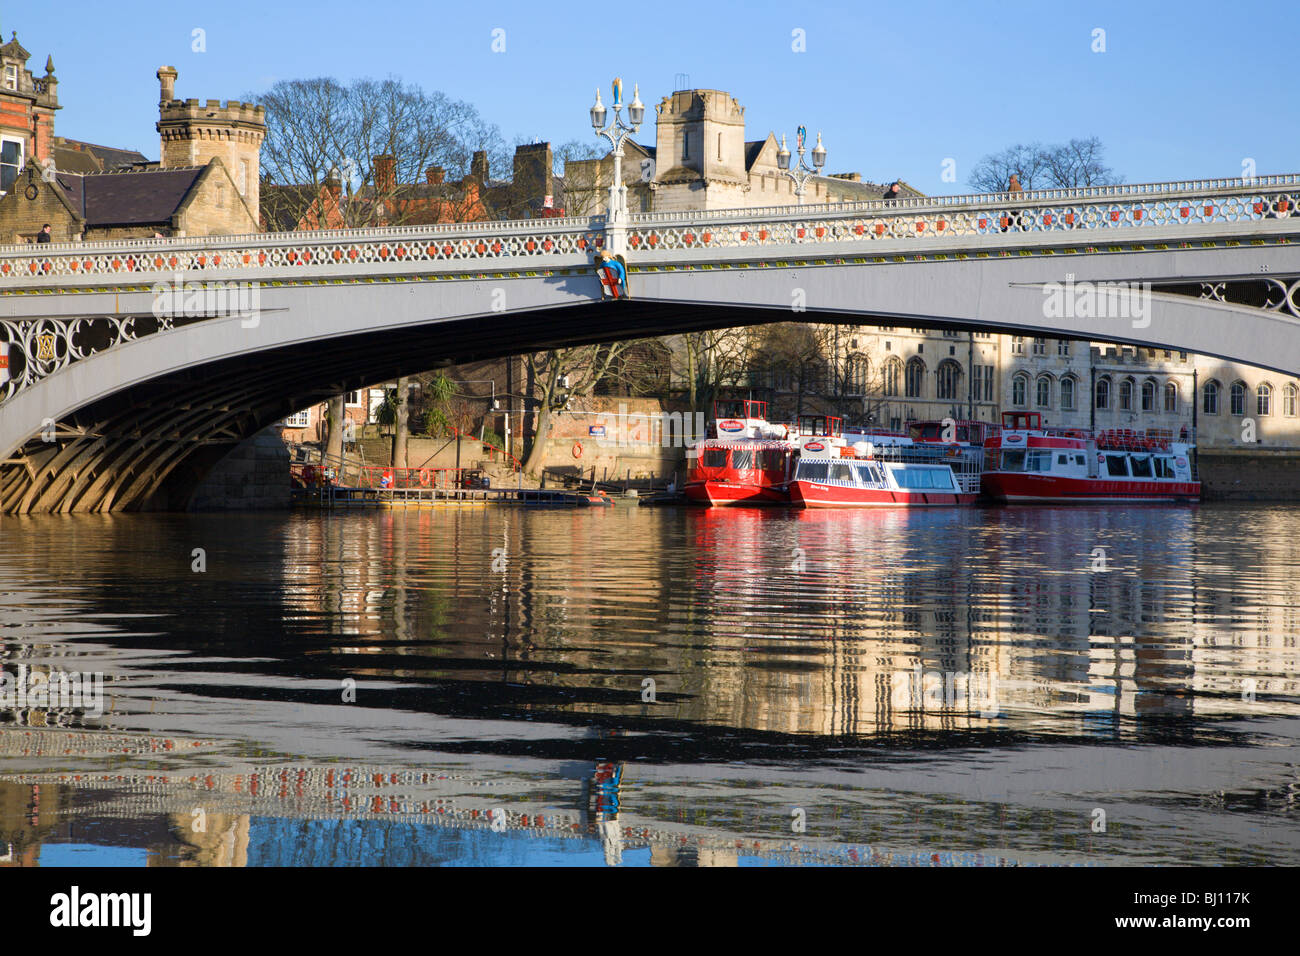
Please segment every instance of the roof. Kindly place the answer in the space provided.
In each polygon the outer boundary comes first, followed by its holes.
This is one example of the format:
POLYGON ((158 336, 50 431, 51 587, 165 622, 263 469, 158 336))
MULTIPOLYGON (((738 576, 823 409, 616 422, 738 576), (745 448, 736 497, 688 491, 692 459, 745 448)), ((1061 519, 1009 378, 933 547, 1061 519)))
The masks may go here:
POLYGON ((752 168, 767 140, 765 139, 757 141, 747 142, 744 144, 745 168, 748 170, 752 168))
POLYGON ((140 171, 86 174, 59 172, 56 181, 76 213, 90 226, 168 224, 206 167, 184 167, 173 169, 155 169, 140 171))
POLYGON ((85 173, 111 171, 124 167, 137 167, 151 163, 142 153, 135 150, 107 147, 57 136, 52 144, 56 168, 63 171, 85 173))

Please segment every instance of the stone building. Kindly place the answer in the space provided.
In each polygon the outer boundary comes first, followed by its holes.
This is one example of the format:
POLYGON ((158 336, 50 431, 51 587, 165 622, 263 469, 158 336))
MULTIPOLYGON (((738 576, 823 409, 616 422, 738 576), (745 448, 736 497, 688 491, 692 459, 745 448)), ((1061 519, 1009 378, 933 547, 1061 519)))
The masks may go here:
POLYGON ((265 134, 263 108, 238 102, 175 100, 176 70, 165 66, 157 71, 161 91, 159 111, 160 162, 151 162, 137 151, 95 145, 54 135, 53 111, 59 108, 52 62, 47 61, 45 78, 34 78, 24 65, 29 54, 14 40, 0 48, 5 81, 0 93, 0 155, 16 160, 0 162, 0 242, 32 242, 48 222, 54 241, 244 234, 260 231, 257 216, 260 145, 265 134))

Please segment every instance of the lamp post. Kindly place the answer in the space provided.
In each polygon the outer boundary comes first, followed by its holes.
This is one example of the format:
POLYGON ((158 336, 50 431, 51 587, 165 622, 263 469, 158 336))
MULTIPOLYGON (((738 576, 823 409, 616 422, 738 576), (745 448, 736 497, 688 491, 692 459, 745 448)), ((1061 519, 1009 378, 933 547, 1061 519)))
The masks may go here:
POLYGON ((814 175, 818 175, 826 160, 826 151, 821 141, 821 132, 818 133, 817 142, 811 153, 813 166, 809 167, 805 160, 805 148, 806 128, 800 125, 797 135, 798 166, 791 170, 791 154, 786 145, 784 133, 782 136, 781 147, 777 155, 778 168, 795 183, 795 190, 798 205, 803 203, 804 191, 807 183, 814 175))
POLYGON ((609 190, 609 200, 606 225, 606 250, 612 254, 618 254, 624 251, 626 228, 626 189, 621 178, 621 164, 624 142, 638 130, 644 117, 644 107, 639 98, 639 86, 634 86, 634 99, 628 106, 628 122, 624 123, 621 113, 623 107, 621 79, 616 78, 612 83, 614 117, 612 122, 605 126, 607 111, 601 100, 601 95, 598 87, 595 103, 590 111, 591 124, 596 135, 606 137, 611 144, 614 163, 613 180, 609 190))

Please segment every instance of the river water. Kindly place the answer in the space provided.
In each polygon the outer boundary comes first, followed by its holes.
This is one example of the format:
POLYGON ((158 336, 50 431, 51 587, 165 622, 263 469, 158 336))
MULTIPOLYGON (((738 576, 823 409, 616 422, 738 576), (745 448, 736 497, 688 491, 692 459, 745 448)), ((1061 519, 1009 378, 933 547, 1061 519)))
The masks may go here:
POLYGON ((619 507, 575 510, 477 508, 332 514, 50 516, 0 519, 0 662, 11 690, 68 675, 102 675, 102 699, 11 699, 0 707, 0 865, 524 864, 717 865, 1300 864, 1300 651, 1297 634, 1300 509, 1282 506, 881 510, 861 513, 619 507))

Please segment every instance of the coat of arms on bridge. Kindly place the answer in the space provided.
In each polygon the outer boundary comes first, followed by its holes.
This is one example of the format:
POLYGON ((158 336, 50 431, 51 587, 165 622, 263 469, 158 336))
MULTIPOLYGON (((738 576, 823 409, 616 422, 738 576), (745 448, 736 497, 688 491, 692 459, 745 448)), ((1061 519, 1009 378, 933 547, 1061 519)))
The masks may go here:
POLYGON ((41 361, 49 361, 55 359, 55 348, 56 336, 52 333, 38 335, 36 338, 37 346, 37 359, 41 361))
POLYGON ((601 285, 602 299, 611 300, 631 298, 627 285, 627 272, 626 261, 621 254, 612 256, 607 252, 601 254, 596 266, 601 285))

